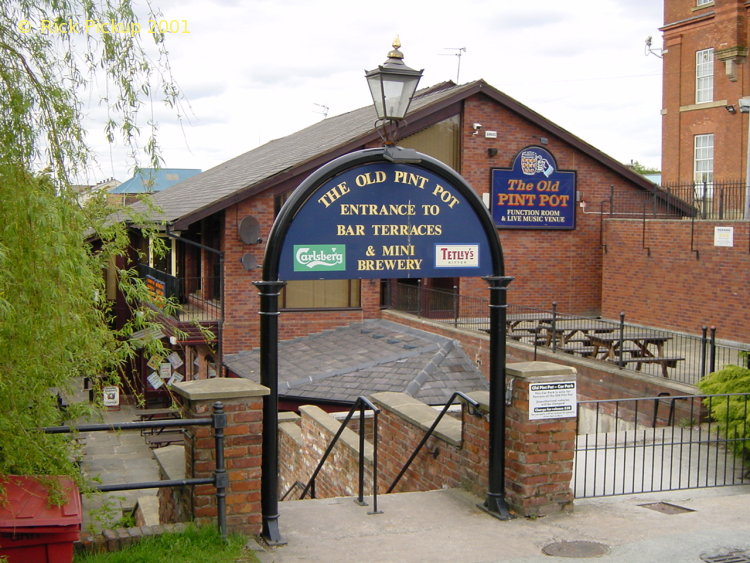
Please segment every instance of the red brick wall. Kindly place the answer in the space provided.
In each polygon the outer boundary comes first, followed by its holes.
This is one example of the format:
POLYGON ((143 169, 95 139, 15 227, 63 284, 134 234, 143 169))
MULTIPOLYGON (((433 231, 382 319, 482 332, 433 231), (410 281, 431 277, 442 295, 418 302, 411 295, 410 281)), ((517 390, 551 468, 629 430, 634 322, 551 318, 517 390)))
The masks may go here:
MULTIPOLYGON (((428 440, 399 481, 393 492, 425 491, 461 486, 461 466, 465 463, 463 450, 437 437, 433 436, 428 440)), ((379 478, 382 482, 381 490, 385 492, 394 480, 425 434, 425 429, 407 422, 400 416, 392 411, 383 408, 379 417, 379 459, 380 471, 379 478)))
MULTIPOLYGON (((584 209, 572 201, 576 208, 576 229, 568 231, 502 229, 498 231, 505 259, 505 275, 515 277, 508 290, 508 303, 549 308, 555 300, 560 310, 576 313, 598 313, 601 299, 602 260, 599 249, 600 225, 599 215, 584 213, 584 209)), ((480 94, 465 102, 461 173, 480 195, 491 192, 490 177, 492 168, 510 168, 518 152, 530 145, 544 146, 556 159, 559 170, 574 170, 577 175, 577 194, 588 212, 598 210, 599 202, 609 198, 610 186, 614 186, 615 196, 622 201, 643 191, 583 153, 523 118, 499 106, 480 94), (483 134, 473 135, 473 122, 483 123, 482 131, 497 131, 498 139, 486 139, 483 134), (487 148, 495 148, 499 151, 495 157, 487 156, 487 148)), ((475 288, 481 282, 478 295, 487 296, 486 285, 480 280, 462 280, 461 292, 465 293, 467 288, 475 288)))
MULTIPOLYGON (((694 135, 711 133, 715 134, 714 175, 716 179, 741 179, 745 174, 747 116, 738 113, 730 114, 724 108, 724 104, 734 104, 737 110, 738 99, 750 93, 750 77, 746 62, 735 65, 735 81, 727 75, 725 64, 721 59, 721 50, 747 46, 747 8, 741 0, 715 0, 712 4, 698 8, 693 0, 665 0, 665 20, 663 66, 662 171, 663 182, 689 182, 693 180, 694 135), (715 49, 713 103, 696 105, 695 94, 696 51, 712 47, 715 49)), ((657 38, 655 48, 660 46, 657 38)))
MULTIPOLYGON (((237 399, 223 399, 224 411, 227 416, 227 426, 224 431, 225 439, 224 447, 225 465, 230 485, 226 493, 227 525, 230 531, 253 534, 259 533, 261 525, 261 508, 260 489, 262 446, 262 397, 237 399)), ((187 466, 186 475, 190 477, 213 477, 215 466, 215 442, 212 429, 207 426, 190 426, 185 429, 185 451, 187 466)), ((192 488, 193 519, 200 523, 215 523, 217 515, 216 490, 212 485, 197 485, 192 488)), ((200 401, 184 401, 183 414, 184 418, 199 418, 211 416, 213 400, 200 401)))
MULTIPOLYGON (((224 236, 225 244, 225 291, 224 354, 230 354, 259 347, 259 293, 253 282, 262 280, 262 267, 268 233, 274 221, 274 208, 273 195, 267 194, 249 200, 245 200, 229 208, 225 214, 224 236), (238 228, 240 221, 249 214, 258 220, 263 240, 261 244, 249 245, 240 241, 238 228), (246 253, 252 253, 259 267, 247 272, 242 265, 241 258, 246 253)), ((318 310, 298 312, 283 312, 279 321, 279 338, 285 340, 307 335, 367 318, 378 317, 380 310, 379 283, 365 279, 362 283, 361 309, 345 310, 318 310)))
MULTIPOLYGON (((302 443, 297 442, 291 434, 280 429, 279 434, 279 469, 280 495, 284 495, 296 480, 306 485, 339 427, 339 423, 335 422, 335 430, 321 423, 317 416, 329 417, 319 407, 309 406, 302 409, 300 418, 297 422, 301 430, 302 443), (312 409, 312 413, 305 409, 312 409)), ((359 463, 358 441, 356 447, 351 447, 351 443, 340 438, 316 477, 315 486, 315 498, 329 498, 341 496, 357 496, 359 489, 358 471, 359 463)), ((365 462, 364 495, 372 495, 372 482, 371 462, 365 462)), ((298 499, 302 491, 298 489, 289 495, 288 499, 298 499)), ((309 493, 305 498, 312 498, 309 493)))
POLYGON ((647 221, 645 239, 643 238, 643 222, 635 220, 607 220, 606 228, 607 251, 604 255, 604 273, 602 287, 602 315, 609 318, 618 318, 621 311, 626 313, 626 321, 645 325, 677 330, 700 335, 702 326, 717 326, 717 338, 750 343, 747 319, 750 282, 750 229, 748 223, 734 222, 647 221), (714 226, 732 226, 734 230, 734 247, 714 247, 714 226), (644 245, 651 249, 649 254, 644 245))

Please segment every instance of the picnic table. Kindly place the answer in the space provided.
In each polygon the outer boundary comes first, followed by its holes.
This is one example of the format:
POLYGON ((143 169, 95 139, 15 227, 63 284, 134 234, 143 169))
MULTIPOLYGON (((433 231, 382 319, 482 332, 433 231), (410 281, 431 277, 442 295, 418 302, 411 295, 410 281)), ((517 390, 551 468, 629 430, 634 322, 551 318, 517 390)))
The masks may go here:
POLYGON ((544 322, 552 322, 553 317, 552 313, 538 312, 533 313, 514 313, 506 315, 506 325, 509 333, 520 328, 519 326, 521 323, 530 322, 535 326, 536 326, 544 322))
POLYGON ((670 341, 673 337, 648 333, 626 333, 621 336, 616 334, 591 334, 587 336, 589 344, 593 347, 592 357, 617 363, 624 366, 632 363, 636 364, 636 370, 640 371, 643 364, 657 364, 661 366, 662 375, 668 378, 667 368, 674 368, 679 361, 684 361, 683 357, 667 356, 664 353, 665 344, 670 341))
MULTIPOLYGON (((148 409, 138 414, 138 418, 137 421, 153 421, 177 419, 181 418, 180 412, 174 409, 165 408, 163 409, 148 409)), ((163 426, 162 428, 158 428, 142 429, 141 432, 142 435, 148 434, 152 435, 161 433, 165 430, 163 426)))
POLYGON ((545 320, 540 323, 542 330, 542 336, 546 345, 550 345, 554 338, 560 347, 564 347, 571 342, 581 342, 588 343, 588 336, 592 334, 597 335, 613 333, 617 327, 611 323, 607 323, 602 321, 581 319, 562 319, 556 318, 554 324, 554 329, 552 320, 545 320))

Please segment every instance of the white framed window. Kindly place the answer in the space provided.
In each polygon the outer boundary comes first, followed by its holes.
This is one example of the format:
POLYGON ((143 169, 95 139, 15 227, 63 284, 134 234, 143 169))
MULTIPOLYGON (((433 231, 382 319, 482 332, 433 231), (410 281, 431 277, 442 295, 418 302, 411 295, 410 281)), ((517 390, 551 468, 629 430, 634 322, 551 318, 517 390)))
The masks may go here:
POLYGON ((714 162, 714 134, 702 134, 694 136, 694 181, 696 192, 696 199, 700 199, 712 198, 713 184, 714 162))
POLYGON ((713 0, 697 0, 696 5, 697 6, 702 6, 706 5, 711 4, 715 1, 713 0))
POLYGON ((701 50, 696 52, 696 90, 695 103, 703 103, 713 101, 713 86, 714 64, 714 48, 701 50))

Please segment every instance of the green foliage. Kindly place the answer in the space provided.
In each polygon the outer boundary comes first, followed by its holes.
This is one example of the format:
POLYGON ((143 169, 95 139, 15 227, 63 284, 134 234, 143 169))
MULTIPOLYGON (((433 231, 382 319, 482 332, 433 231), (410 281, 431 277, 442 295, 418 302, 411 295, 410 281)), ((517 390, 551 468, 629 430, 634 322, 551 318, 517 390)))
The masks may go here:
MULTIPOLYGON (((734 395, 722 397, 712 397, 704 400, 704 404, 709 410, 713 420, 717 422, 722 433, 732 441, 732 449, 736 454, 750 459, 750 395, 734 395)), ((750 368, 729 365, 718 371, 710 374, 697 383, 699 388, 704 394, 727 394, 750 393, 750 368)))
MULTIPOLYGON (((58 409, 56 393, 69 393, 82 376, 92 376, 98 385, 116 381, 134 354, 135 344, 129 337, 136 331, 152 327, 156 314, 144 285, 129 267, 129 235, 125 220, 112 221, 112 211, 101 198, 81 206, 69 182, 90 169, 91 152, 85 142, 82 97, 91 95, 97 84, 108 97, 102 101, 109 114, 104 133, 112 142, 118 136, 129 148, 135 166, 141 141, 151 166, 159 164, 155 123, 147 122, 148 134, 142 135, 139 111, 156 97, 176 108, 180 96, 171 79, 162 35, 152 35, 155 54, 145 51, 138 34, 90 32, 72 33, 43 33, 42 22, 137 21, 131 0, 0 0, 0 202, 0 388, 0 474, 67 474, 81 481, 75 462, 75 441, 68 435, 45 435, 38 428, 62 423, 83 413, 81 408, 58 409), (107 268, 117 272, 116 280, 132 313, 132 320, 119 330, 112 329, 112 314, 103 274, 107 268)), ((156 339, 146 342, 149 353, 164 353, 156 339)))
POLYGON ((182 533, 170 533, 147 538, 121 551, 75 557, 75 563, 148 563, 156 561, 168 561, 172 563, 191 563, 199 561, 203 563, 234 563, 238 561, 258 561, 251 553, 243 550, 245 539, 239 535, 230 535, 227 541, 221 538, 215 526, 196 527, 191 525, 182 533))
POLYGON ((642 164, 636 160, 631 160, 627 167, 637 173, 642 174, 655 174, 661 171, 657 168, 650 168, 642 164))
POLYGON ((0 418, 0 473, 37 474, 41 472, 72 474, 67 448, 68 441, 64 435, 44 435, 36 429, 41 426, 61 424, 63 414, 57 407, 57 392, 66 393, 77 377, 101 372, 108 366, 116 365, 122 353, 114 334, 109 330, 106 320, 103 279, 98 258, 89 250, 82 237, 85 216, 63 196, 58 194, 47 176, 34 176, 18 168, 3 165, 0 169, 0 259, 0 347, 4 352, 0 357, 0 408, 5 415, 0 418))
MULTIPOLYGON (((108 112, 104 133, 111 142, 118 138, 128 146, 133 157, 137 157, 141 131, 144 126, 139 115, 143 99, 161 98, 168 105, 178 110, 180 95, 172 80, 163 34, 142 34, 153 39, 153 46, 148 53, 140 41, 141 34, 107 33, 95 28, 86 30, 85 22, 114 22, 125 24, 139 21, 130 0, 3 0, 0 12, 0 143, 3 159, 9 158, 26 165, 49 166, 58 187, 75 174, 85 171, 89 156, 85 142, 81 98, 100 87, 105 94, 102 103, 108 112), (72 32, 49 32, 51 24, 69 22, 80 26, 72 32)), ((157 126, 152 120, 145 123, 148 132, 143 143, 151 166, 158 166, 159 160, 155 137, 157 126)), ((145 19, 158 19, 159 14, 150 11, 141 16, 145 19)))

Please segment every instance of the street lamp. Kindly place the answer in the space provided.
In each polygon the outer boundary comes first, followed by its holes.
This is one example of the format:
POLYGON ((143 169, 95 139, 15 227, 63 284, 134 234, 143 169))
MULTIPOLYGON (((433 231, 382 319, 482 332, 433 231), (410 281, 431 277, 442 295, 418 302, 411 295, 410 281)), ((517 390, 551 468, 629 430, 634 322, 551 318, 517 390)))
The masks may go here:
POLYGON ((399 49, 401 44, 397 36, 392 45, 393 49, 388 54, 388 59, 381 65, 370 71, 366 71, 366 77, 381 128, 385 145, 390 146, 395 144, 396 138, 396 130, 400 121, 404 119, 422 74, 422 70, 417 71, 405 65, 402 54, 399 49))

